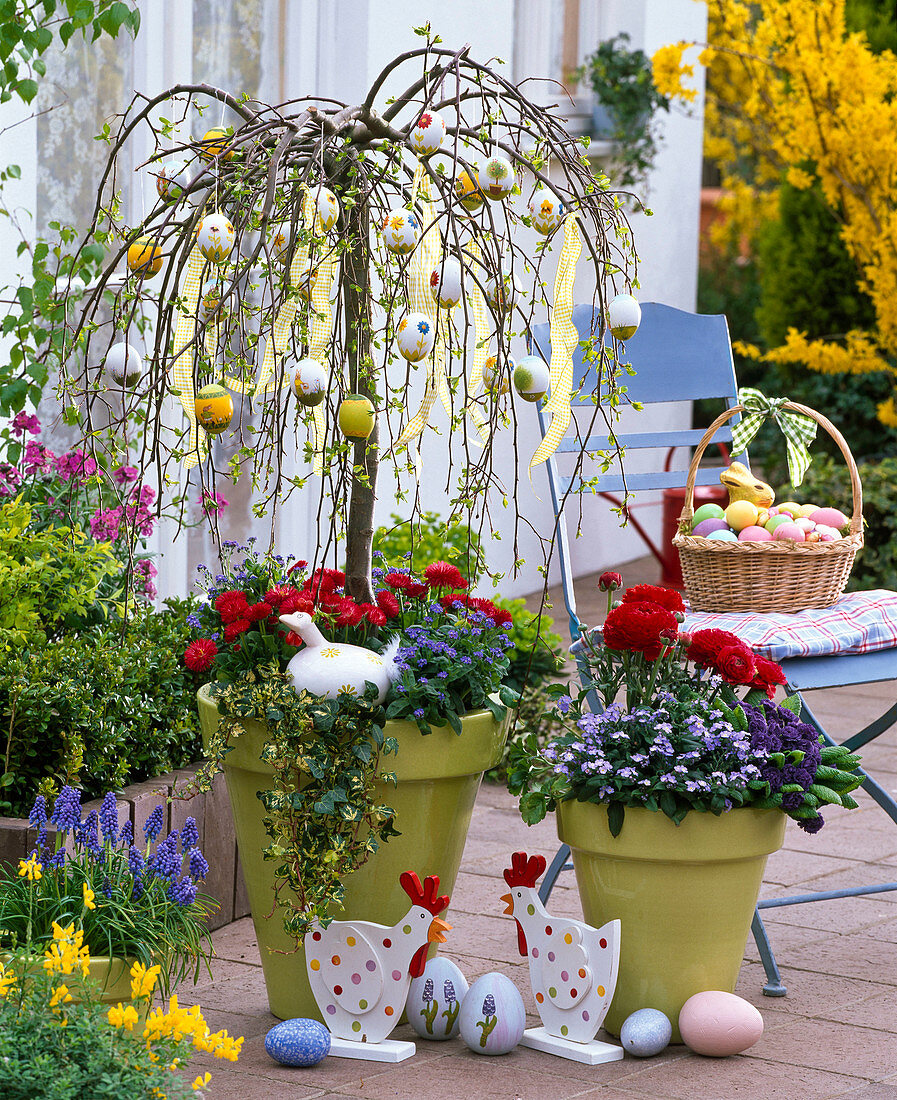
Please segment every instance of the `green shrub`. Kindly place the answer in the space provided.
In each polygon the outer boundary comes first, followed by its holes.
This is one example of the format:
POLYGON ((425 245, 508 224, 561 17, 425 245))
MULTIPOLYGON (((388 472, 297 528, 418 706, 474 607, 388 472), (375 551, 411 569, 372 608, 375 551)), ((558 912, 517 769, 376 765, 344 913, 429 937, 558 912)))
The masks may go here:
POLYGON ((565 663, 561 636, 553 631, 554 620, 543 611, 541 618, 527 610, 525 598, 507 599, 498 597, 492 601, 496 607, 510 612, 513 617, 513 625, 508 635, 514 646, 509 652, 510 664, 505 683, 520 692, 525 684, 538 685, 549 679, 557 679, 565 663))
POLYGON ((538 684, 527 684, 522 690, 513 726, 500 763, 485 773, 486 780, 491 782, 506 783, 508 776, 508 762, 515 746, 522 746, 524 740, 534 734, 540 750, 550 741, 560 736, 564 730, 563 723, 555 711, 553 698, 546 693, 546 682, 538 684))
POLYGON ((19 650, 0 667, 0 751, 4 752, 0 813, 26 816, 37 789, 49 794, 64 782, 81 788, 87 799, 184 765, 202 755, 195 701, 196 677, 184 667, 180 657, 190 638, 187 601, 170 601, 171 609, 160 613, 141 612, 124 626, 119 622, 62 638, 34 650, 19 650))
POLYGON ((447 524, 437 513, 423 512, 415 521, 405 520, 395 514, 390 515, 391 527, 381 526, 374 532, 373 549, 380 552, 388 563, 396 565, 409 553, 408 567, 420 572, 430 562, 444 560, 454 564, 473 584, 484 571, 485 561, 480 539, 468 526, 459 521, 447 524))
MULTIPOLYGON (((897 590, 897 458, 891 457, 878 462, 857 464, 863 492, 865 529, 865 546, 857 556, 848 585, 848 590, 864 590, 880 588, 897 590)), ((799 489, 786 485, 779 490, 779 500, 794 499, 840 508, 849 517, 852 512, 852 497, 848 470, 840 457, 820 456, 814 459, 799 489)))

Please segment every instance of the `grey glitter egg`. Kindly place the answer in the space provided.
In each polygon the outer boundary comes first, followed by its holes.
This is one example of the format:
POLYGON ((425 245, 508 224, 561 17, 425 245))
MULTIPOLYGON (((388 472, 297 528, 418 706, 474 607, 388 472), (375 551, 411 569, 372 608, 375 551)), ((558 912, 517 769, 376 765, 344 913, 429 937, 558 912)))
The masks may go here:
POLYGON ((650 1057, 658 1054, 666 1048, 670 1041, 672 1033, 672 1023, 663 1012, 650 1008, 645 1008, 632 1013, 623 1023, 620 1033, 620 1041, 625 1051, 637 1057, 650 1057))
POLYGON ((331 1042, 329 1030, 316 1020, 304 1018, 295 1018, 283 1021, 270 1029, 265 1038, 265 1050, 271 1058, 283 1065, 309 1067, 317 1064, 330 1052, 331 1042))

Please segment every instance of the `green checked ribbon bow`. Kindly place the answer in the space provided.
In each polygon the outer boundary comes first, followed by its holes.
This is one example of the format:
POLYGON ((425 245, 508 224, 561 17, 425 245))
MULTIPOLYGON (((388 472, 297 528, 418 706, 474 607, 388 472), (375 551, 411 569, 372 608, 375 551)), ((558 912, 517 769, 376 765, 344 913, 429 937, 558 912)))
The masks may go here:
POLYGON ((817 423, 806 415, 785 410, 783 406, 787 403, 788 398, 768 398, 756 389, 744 387, 738 391, 738 401, 744 408, 742 419, 734 426, 732 434, 732 454, 739 454, 744 451, 756 434, 765 418, 772 417, 786 437, 788 467, 791 484, 795 487, 800 485, 812 460, 806 446, 815 439, 817 423))

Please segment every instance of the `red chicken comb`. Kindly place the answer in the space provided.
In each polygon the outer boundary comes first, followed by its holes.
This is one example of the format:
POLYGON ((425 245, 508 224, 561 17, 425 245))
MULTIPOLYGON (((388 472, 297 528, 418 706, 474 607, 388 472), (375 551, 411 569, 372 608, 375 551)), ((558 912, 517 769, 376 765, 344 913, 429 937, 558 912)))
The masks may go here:
POLYGON ((503 874, 507 885, 511 887, 518 886, 534 887, 537 881, 544 872, 546 865, 546 857, 539 855, 530 857, 524 852, 519 851, 512 854, 511 860, 512 866, 504 870, 503 874))
POLYGON ((414 904, 427 909, 434 917, 448 907, 450 900, 449 896, 438 896, 439 879, 437 875, 427 876, 422 887, 418 875, 414 872, 409 871, 401 874, 400 879, 400 884, 414 904))

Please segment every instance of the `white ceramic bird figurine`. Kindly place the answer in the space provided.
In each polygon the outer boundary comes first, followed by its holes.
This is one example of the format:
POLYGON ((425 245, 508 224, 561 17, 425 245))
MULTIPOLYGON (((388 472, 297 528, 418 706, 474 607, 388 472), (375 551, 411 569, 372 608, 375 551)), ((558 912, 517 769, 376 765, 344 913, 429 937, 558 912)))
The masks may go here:
POLYGON ((391 1033, 401 1017, 412 978, 423 975, 429 943, 445 943, 445 933, 452 927, 437 915, 448 907, 449 896, 438 896, 439 876, 428 876, 422 886, 415 872, 403 872, 399 881, 413 903, 403 919, 392 927, 364 921, 332 921, 326 929, 316 928, 306 937, 305 946, 307 969, 311 989, 326 1025, 333 1035, 353 1042, 380 1043, 391 1033))
POLYGON ((374 683, 378 689, 377 703, 382 703, 391 684, 399 676, 394 660, 399 644, 398 638, 393 639, 382 655, 365 648, 345 643, 327 641, 308 613, 281 615, 279 620, 301 637, 305 645, 290 661, 287 669, 297 693, 306 690, 313 694, 333 699, 342 691, 362 696, 367 681, 374 683))
POLYGON ((610 1006, 617 979, 620 943, 620 920, 611 920, 598 930, 583 922, 564 917, 554 917, 546 911, 539 898, 536 884, 547 864, 543 856, 528 857, 523 851, 512 854, 512 866, 502 872, 511 892, 501 897, 508 905, 505 913, 513 915, 517 923, 519 953, 529 959, 531 983, 540 1017, 546 1032, 574 1042, 589 1043, 595 1036, 610 1006))

